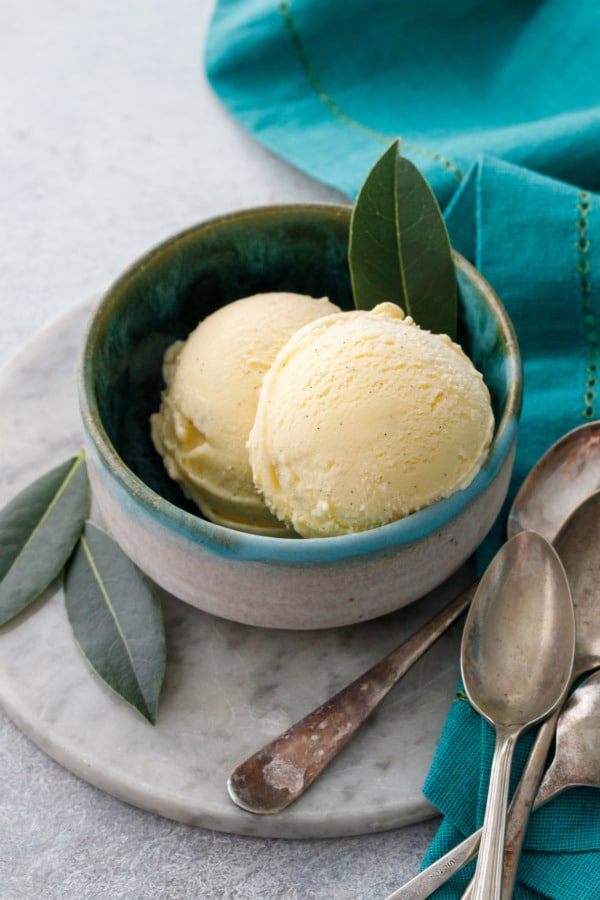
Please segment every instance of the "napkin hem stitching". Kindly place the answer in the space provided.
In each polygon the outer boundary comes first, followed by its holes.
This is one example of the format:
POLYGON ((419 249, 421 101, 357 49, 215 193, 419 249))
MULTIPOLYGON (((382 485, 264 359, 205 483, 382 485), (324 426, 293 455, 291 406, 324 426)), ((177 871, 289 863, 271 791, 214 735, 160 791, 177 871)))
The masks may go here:
MULTIPOLYGON (((373 129, 350 116, 342 110, 324 88, 306 50, 301 34, 290 10, 291 0, 281 0, 277 5, 278 11, 295 52, 302 70, 311 88, 318 98, 334 117, 344 125, 358 130, 381 143, 389 144, 395 139, 386 134, 373 129)), ((401 145, 411 152, 423 155, 439 163, 443 168, 452 173, 455 180, 460 183, 464 178, 464 173, 455 161, 427 148, 415 145, 401 138, 401 145)))
POLYGON ((586 347, 586 369, 585 390, 583 395, 584 405, 582 412, 583 418, 587 420, 592 419, 595 414, 595 401, 597 393, 598 334, 596 317, 592 299, 591 261, 589 255, 591 243, 588 236, 588 218, 591 205, 591 196, 589 192, 582 190, 578 192, 578 202, 577 206, 578 216, 576 224, 578 237, 574 244, 577 250, 577 259, 576 266, 580 296, 580 306, 584 328, 586 347))

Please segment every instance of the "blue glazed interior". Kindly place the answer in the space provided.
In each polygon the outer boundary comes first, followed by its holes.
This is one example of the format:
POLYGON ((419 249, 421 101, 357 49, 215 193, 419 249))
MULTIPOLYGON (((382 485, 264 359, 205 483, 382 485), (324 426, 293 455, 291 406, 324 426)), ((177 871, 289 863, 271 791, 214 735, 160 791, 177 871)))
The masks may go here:
POLYGON ((501 439, 484 468, 471 487, 404 520, 370 532, 327 539, 295 540, 241 534, 206 521, 167 475, 150 439, 148 418, 158 407, 162 382, 161 367, 164 350, 174 340, 186 337, 202 318, 229 301, 261 291, 284 290, 328 297, 343 308, 353 308, 347 257, 350 207, 308 205, 251 210, 200 225, 170 239, 131 267, 108 292, 94 316, 83 351, 81 396, 85 424, 109 471, 171 529, 214 546, 217 551, 243 557, 297 560, 358 554, 417 539, 455 514, 493 477, 512 440, 520 407, 520 363, 512 329, 500 304, 478 276, 461 260, 456 260, 459 295, 459 341, 481 371, 489 389, 501 439))

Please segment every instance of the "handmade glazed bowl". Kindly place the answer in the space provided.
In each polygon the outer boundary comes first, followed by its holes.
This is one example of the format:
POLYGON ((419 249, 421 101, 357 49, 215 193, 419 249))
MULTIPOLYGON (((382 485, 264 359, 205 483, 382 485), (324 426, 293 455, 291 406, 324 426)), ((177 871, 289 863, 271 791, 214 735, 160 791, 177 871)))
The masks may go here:
POLYGON ((444 581, 471 556, 494 522, 504 501, 512 469, 521 397, 522 374, 518 345, 507 313, 489 285, 460 255, 455 256, 459 296, 459 341, 485 379, 491 395, 497 425, 487 461, 469 487, 401 520, 368 531, 335 537, 306 539, 262 536, 234 530, 205 520, 169 478, 150 440, 149 417, 158 407, 162 386, 161 367, 164 350, 175 340, 185 338, 201 319, 225 303, 254 293, 281 290, 328 297, 343 308, 353 308, 347 259, 350 207, 308 204, 250 209, 206 222, 166 240, 132 265, 106 292, 90 320, 81 351, 79 389, 88 467, 94 495, 110 532, 130 558, 156 583, 179 598, 207 612, 244 623, 271 628, 311 629, 345 625, 380 616, 416 600, 444 581))

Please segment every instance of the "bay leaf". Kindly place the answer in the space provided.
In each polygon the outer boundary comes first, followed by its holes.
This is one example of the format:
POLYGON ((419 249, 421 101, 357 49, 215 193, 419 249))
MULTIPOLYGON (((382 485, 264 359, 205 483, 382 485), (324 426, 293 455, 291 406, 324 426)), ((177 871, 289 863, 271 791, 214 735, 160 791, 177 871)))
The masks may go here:
POLYGON ((406 312, 407 299, 399 250, 396 216, 396 163, 398 152, 397 144, 393 143, 375 164, 369 173, 358 194, 351 216, 349 247, 349 263, 354 300, 356 308, 369 310, 379 303, 388 301, 401 305, 406 312))
POLYGON ((394 141, 372 168, 360 190, 352 211, 348 255, 355 306, 360 309, 372 309, 376 304, 387 301, 396 303, 424 329, 456 337, 457 303, 456 277, 450 242, 443 216, 436 199, 426 180, 415 165, 400 154, 400 141, 394 141))
POLYGON ((64 581, 66 610, 76 641, 90 665, 112 690, 144 716, 151 723, 155 725, 160 691, 166 667, 166 646, 162 610, 157 592, 151 583, 107 534, 88 522, 77 547, 66 567, 64 581))
POLYGON ((19 493, 0 513, 0 626, 12 620, 40 595, 60 573, 71 553, 83 528, 89 504, 89 485, 83 452, 48 472, 19 493))

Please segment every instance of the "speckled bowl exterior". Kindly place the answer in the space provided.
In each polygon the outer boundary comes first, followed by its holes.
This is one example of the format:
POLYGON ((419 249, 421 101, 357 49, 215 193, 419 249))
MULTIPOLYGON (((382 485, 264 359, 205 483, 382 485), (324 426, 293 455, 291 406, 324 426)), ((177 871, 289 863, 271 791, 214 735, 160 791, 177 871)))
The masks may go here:
POLYGON ((210 613, 247 624, 272 628, 311 629, 345 625, 380 616, 416 600, 437 586, 468 559, 490 529, 504 501, 512 469, 521 398, 522 376, 520 356, 512 325, 499 299, 481 276, 460 255, 455 256, 459 295, 459 342, 483 374, 492 397, 497 426, 488 459, 469 488, 395 523, 357 534, 315 539, 264 537, 231 530, 203 519, 167 475, 150 439, 149 416, 160 404, 162 353, 173 340, 184 338, 209 312, 237 298, 264 291, 282 290, 328 297, 343 308, 353 308, 347 258, 350 206, 304 204, 251 209, 205 222, 167 240, 132 265, 105 293, 88 324, 80 356, 79 391, 88 467, 95 498, 112 535, 133 561, 158 584, 182 600, 210 613))

